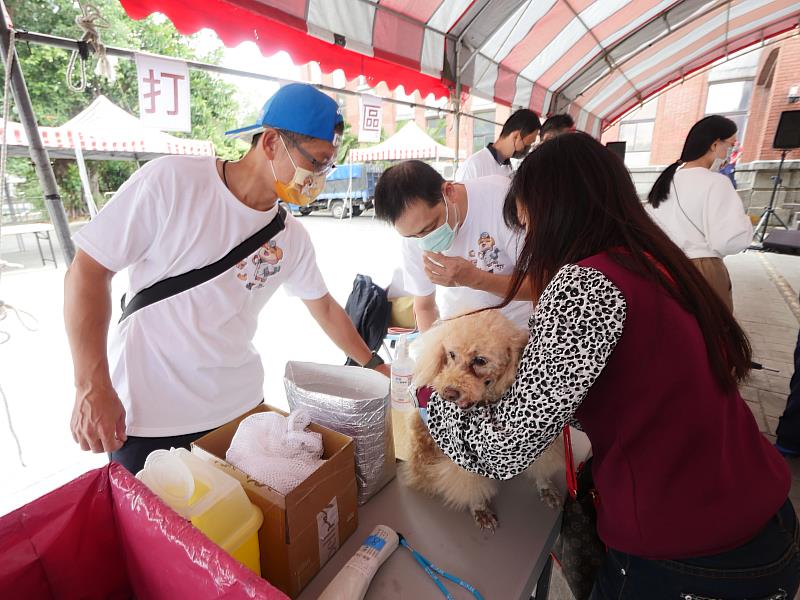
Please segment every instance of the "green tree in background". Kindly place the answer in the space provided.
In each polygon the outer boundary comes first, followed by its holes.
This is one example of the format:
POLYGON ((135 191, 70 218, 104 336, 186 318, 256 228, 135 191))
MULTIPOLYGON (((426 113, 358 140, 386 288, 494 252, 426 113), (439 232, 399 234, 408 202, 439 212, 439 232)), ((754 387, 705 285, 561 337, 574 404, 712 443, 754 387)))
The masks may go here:
MULTIPOLYGON (((43 126, 57 126, 79 113, 101 93, 133 115, 138 115, 138 96, 134 61, 120 59, 116 66, 117 79, 113 84, 94 74, 96 58, 91 56, 86 66, 87 85, 83 92, 73 92, 66 86, 66 73, 70 53, 64 49, 18 43, 16 47, 38 122, 43 126)), ((199 55, 193 46, 194 36, 181 36, 169 21, 158 17, 150 17, 141 21, 132 21, 124 12, 118 0, 92 0, 108 23, 108 28, 100 28, 101 40, 107 45, 141 50, 173 57, 216 63, 221 59, 221 49, 216 50, 207 55, 199 55)), ((225 158, 238 158, 243 150, 239 142, 224 138, 224 131, 235 127, 238 110, 235 87, 208 73, 191 70, 192 131, 188 134, 174 135, 213 141, 217 154, 225 158)), ((76 39, 83 34, 74 21, 81 10, 75 0, 7 0, 7 7, 16 28, 76 39)), ((137 166, 131 161, 88 161, 87 165, 96 201, 102 201, 102 192, 115 191, 137 166)), ((71 160, 54 160, 54 168, 65 204, 73 216, 85 211, 76 164, 71 160)), ((29 200, 41 203, 41 192, 32 166, 27 159, 9 160, 9 171, 26 178, 27 182, 20 190, 29 200)), ((16 113, 12 110, 12 119, 18 120, 16 113)))

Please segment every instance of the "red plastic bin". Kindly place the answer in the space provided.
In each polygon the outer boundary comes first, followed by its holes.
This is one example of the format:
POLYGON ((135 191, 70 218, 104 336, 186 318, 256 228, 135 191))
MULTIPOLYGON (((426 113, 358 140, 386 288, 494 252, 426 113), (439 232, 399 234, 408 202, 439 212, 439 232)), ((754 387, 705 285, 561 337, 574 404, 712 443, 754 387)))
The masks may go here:
POLYGON ((91 471, 0 519, 0 599, 126 599, 171 600, 178 598, 236 600, 240 599, 289 600, 283 593, 239 563, 171 509, 119 464, 113 464, 91 471))

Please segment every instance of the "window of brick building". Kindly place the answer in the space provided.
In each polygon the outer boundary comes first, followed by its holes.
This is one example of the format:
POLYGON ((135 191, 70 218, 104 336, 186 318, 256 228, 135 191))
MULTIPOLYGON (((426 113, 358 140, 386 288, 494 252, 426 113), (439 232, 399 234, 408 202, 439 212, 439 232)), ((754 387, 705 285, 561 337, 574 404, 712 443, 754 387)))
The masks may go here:
POLYGON ((705 113, 707 115, 715 114, 724 116, 734 121, 737 125, 737 137, 740 144, 744 138, 746 130, 747 116, 754 83, 754 79, 743 79, 739 80, 713 82, 709 84, 705 113))
POLYGON ((491 110, 474 112, 474 116, 482 118, 473 120, 473 153, 485 147, 490 143, 494 142, 495 132, 495 124, 481 119, 486 119, 490 121, 494 121, 496 117, 496 112, 494 108, 491 110))
POLYGON ((724 116, 734 121, 737 125, 737 137, 741 145, 746 132, 747 114, 749 109, 759 62, 761 49, 754 51, 744 51, 722 62, 708 71, 708 91, 705 109, 705 115, 716 114, 724 116))
POLYGON ((629 167, 645 166, 649 165, 657 105, 657 100, 655 99, 647 102, 624 117, 620 123, 619 140, 626 142, 625 162, 629 167))

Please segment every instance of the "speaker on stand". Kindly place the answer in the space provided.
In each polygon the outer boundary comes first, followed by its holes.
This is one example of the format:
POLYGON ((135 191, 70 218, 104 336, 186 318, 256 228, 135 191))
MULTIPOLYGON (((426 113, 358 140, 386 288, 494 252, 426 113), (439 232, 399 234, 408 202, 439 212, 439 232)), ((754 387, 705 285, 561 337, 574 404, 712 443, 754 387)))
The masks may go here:
MULTIPOLYGON (((782 150, 777 175, 773 177, 774 183, 768 206, 764 209, 754 230, 754 241, 757 239, 764 249, 777 249, 771 246, 770 238, 776 233, 788 234, 788 227, 776 212, 774 208, 774 204, 777 191, 782 182, 781 175, 786 155, 789 151, 800 147, 800 110, 782 111, 773 143, 773 148, 782 150), (775 232, 765 239, 766 233, 769 226, 769 221, 773 216, 786 232, 775 232)), ((781 240, 781 248, 787 240, 782 239, 795 237, 783 235, 781 240)), ((797 241, 800 245, 800 236, 797 236, 797 241)))
POLYGON ((626 141, 617 141, 613 142, 607 142, 606 146, 609 150, 615 154, 624 162, 626 150, 626 141))

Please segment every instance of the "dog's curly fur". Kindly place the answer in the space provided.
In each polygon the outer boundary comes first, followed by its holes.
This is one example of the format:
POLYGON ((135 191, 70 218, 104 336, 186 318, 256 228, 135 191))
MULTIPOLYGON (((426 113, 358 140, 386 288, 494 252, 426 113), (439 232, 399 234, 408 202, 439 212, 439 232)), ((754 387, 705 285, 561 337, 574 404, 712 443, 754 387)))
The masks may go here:
MULTIPOLYGON (((462 408, 485 402, 497 402, 513 382, 521 353, 528 339, 527 332, 516 327, 497 310, 487 310, 443 322, 420 337, 414 344, 419 350, 414 380, 416 386, 430 386, 446 400, 455 402, 462 408)), ((490 504, 498 489, 497 482, 463 469, 450 460, 437 446, 419 415, 415 412, 409 424, 412 451, 409 460, 400 467, 400 476, 404 484, 442 499, 447 506, 458 510, 469 509, 478 525, 493 530, 498 523, 490 504)), ((564 452, 563 441, 560 435, 526 472, 535 480, 542 500, 554 509, 560 507, 562 500, 560 492, 552 482, 553 478, 564 471, 564 452)))

